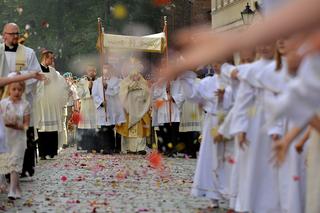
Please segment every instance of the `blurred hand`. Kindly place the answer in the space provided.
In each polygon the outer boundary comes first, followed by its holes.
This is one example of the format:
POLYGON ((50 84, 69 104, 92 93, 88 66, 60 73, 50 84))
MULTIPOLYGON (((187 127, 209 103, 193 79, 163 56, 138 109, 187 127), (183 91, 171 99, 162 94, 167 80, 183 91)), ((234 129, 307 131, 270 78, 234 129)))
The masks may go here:
POLYGON ((88 86, 89 89, 92 89, 93 85, 93 81, 90 80, 88 86))
POLYGON ((291 76, 296 76, 297 71, 299 67, 303 57, 296 52, 298 51, 291 51, 286 54, 286 59, 288 67, 288 71, 291 76))
POLYGON ((47 85, 50 83, 50 79, 49 78, 45 78, 44 80, 44 84, 47 85))
POLYGON ((214 138, 214 142, 215 144, 223 142, 224 136, 223 138, 223 134, 222 136, 219 132, 214 138))
POLYGON ((223 102, 225 91, 225 89, 219 89, 215 91, 215 96, 219 97, 218 98, 218 102, 220 103, 223 102))
POLYGON ((175 45, 180 49, 180 53, 173 57, 171 61, 169 62, 168 67, 166 65, 162 65, 161 69, 163 70, 158 78, 160 82, 161 81, 171 80, 180 73, 193 69, 197 68, 199 65, 211 63, 214 60, 219 60, 224 59, 231 55, 234 51, 237 43, 236 34, 231 32, 219 33, 214 33, 210 27, 198 27, 187 30, 181 31, 178 35, 175 40, 175 45), (181 56, 183 56, 184 60, 180 60, 179 63, 176 63, 181 56))
POLYGON ((280 139, 280 135, 276 134, 272 134, 271 137, 273 141, 276 141, 280 139))
POLYGON ((285 140, 276 140, 278 141, 274 141, 272 148, 273 151, 272 160, 274 163, 274 165, 278 167, 281 166, 284 161, 285 161, 289 146, 289 142, 288 144, 285 140))
POLYGON ((20 126, 16 123, 7 123, 4 125, 8 128, 11 128, 17 130, 22 130, 23 128, 23 126, 20 126))
POLYGON ((238 80, 238 72, 239 74, 238 69, 237 71, 236 69, 232 71, 231 74, 231 78, 235 80, 238 80))
POLYGON ((44 74, 40 73, 42 72, 35 71, 30 72, 32 73, 32 78, 42 81, 47 79, 44 74))
POLYGON ((309 36, 307 40, 303 46, 302 52, 301 55, 303 57, 309 54, 312 54, 320 51, 320 31, 313 33, 309 36))
POLYGON ((240 133, 239 133, 237 137, 238 137, 238 139, 239 145, 242 150, 245 150, 245 146, 248 146, 248 143, 246 137, 246 133, 242 132, 240 133))
POLYGON ((299 143, 295 145, 296 152, 297 151, 300 155, 303 151, 304 145, 303 143, 299 143))

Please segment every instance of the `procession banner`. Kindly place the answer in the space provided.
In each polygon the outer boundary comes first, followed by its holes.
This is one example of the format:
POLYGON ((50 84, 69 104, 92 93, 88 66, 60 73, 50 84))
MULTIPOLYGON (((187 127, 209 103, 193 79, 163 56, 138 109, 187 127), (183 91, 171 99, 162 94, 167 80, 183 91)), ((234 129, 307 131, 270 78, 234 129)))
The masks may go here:
POLYGON ((161 33, 144 36, 138 37, 140 36, 128 36, 122 35, 108 34, 104 34, 104 47, 109 49, 110 50, 116 49, 121 50, 121 49, 126 50, 136 50, 145 52, 162 53, 164 52, 166 44, 166 38, 165 33, 161 33))

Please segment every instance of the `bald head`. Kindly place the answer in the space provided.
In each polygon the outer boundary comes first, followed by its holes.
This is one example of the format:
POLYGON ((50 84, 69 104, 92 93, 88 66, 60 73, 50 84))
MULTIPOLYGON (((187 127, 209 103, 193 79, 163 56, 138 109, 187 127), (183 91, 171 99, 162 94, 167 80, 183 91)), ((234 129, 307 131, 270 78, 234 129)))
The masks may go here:
POLYGON ((18 25, 14 23, 8 23, 4 26, 3 31, 3 39, 6 45, 8 46, 12 46, 18 44, 19 36, 20 31, 18 25))

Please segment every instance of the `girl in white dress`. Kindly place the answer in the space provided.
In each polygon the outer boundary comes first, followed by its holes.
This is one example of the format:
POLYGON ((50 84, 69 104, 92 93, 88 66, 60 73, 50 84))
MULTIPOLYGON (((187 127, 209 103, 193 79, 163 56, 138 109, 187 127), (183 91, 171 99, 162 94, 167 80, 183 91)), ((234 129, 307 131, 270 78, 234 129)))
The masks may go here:
POLYGON ((278 212, 277 185, 276 173, 270 163, 272 144, 272 138, 281 134, 277 125, 272 126, 270 129, 262 128, 266 125, 269 112, 265 104, 265 100, 269 97, 273 95, 270 91, 265 90, 257 79, 264 73, 265 67, 275 64, 273 58, 275 45, 265 45, 258 48, 262 58, 254 63, 250 64, 250 68, 238 73, 238 78, 241 80, 235 103, 235 112, 231 122, 231 135, 236 135, 240 149, 237 157, 237 161, 239 168, 237 183, 238 188, 234 207, 236 212, 257 212, 261 213, 274 212, 278 212))
POLYGON ((197 163, 191 194, 198 197, 205 197, 211 200, 213 208, 218 207, 219 201, 223 201, 225 198, 227 185, 225 168, 224 167, 224 163, 225 143, 218 143, 214 139, 218 129, 219 125, 222 121, 222 117, 226 114, 231 107, 232 101, 232 89, 228 86, 226 87, 220 74, 220 70, 221 64, 215 63, 215 75, 211 77, 206 77, 196 84, 192 78, 191 74, 183 76, 180 79, 187 99, 201 104, 203 109, 206 113, 203 123, 202 134, 202 139, 199 152, 199 157, 197 163))
POLYGON ((7 152, 0 156, 0 174, 6 174, 10 173, 10 186, 9 191, 8 198, 11 199, 21 198, 21 191, 19 183, 19 178, 18 174, 22 169, 24 154, 26 147, 26 130, 28 129, 30 118, 30 107, 28 102, 22 98, 23 93, 25 89, 25 83, 23 82, 9 84, 8 89, 9 93, 9 97, 4 99, 0 101, 0 109, 2 113, 2 117, 5 127, 5 136, 7 144, 7 152))
MULTIPOLYGON (((33 78, 39 80, 44 80, 44 76, 38 72, 34 71, 27 74, 22 75, 18 75, 6 77, 0 77, 0 87, 2 87, 8 84, 15 82, 22 81, 33 78)), ((8 150, 5 138, 5 133, 3 121, 2 116, 0 116, 0 154, 5 153, 8 151, 8 150)), ((6 61, 3 53, 2 55, 0 51, 0 73, 4 73, 6 70, 6 61)), ((0 175, 0 192, 6 191, 6 181, 4 175, 0 175)))

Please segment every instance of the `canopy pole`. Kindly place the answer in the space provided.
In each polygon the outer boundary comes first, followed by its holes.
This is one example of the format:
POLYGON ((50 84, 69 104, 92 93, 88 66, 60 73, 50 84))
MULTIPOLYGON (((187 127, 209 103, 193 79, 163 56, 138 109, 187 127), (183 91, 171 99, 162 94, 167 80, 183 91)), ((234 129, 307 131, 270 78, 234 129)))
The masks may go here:
MULTIPOLYGON (((168 48, 168 37, 167 20, 167 16, 164 16, 164 24, 163 31, 165 34, 166 41, 165 42, 166 47, 165 48, 165 57, 166 63, 165 61, 167 68, 168 66, 169 61, 168 48)), ((171 97, 172 99, 171 92, 171 86, 170 81, 168 81, 166 86, 166 90, 167 94, 169 97, 169 117, 170 127, 172 124, 172 102, 171 97)))
POLYGON ((102 25, 102 21, 100 17, 98 17, 98 47, 100 58, 100 65, 102 82, 103 98, 104 101, 103 104, 106 115, 105 119, 107 123, 107 102, 105 92, 105 83, 106 79, 104 77, 103 72, 103 68, 105 59, 104 42, 104 29, 102 25))

